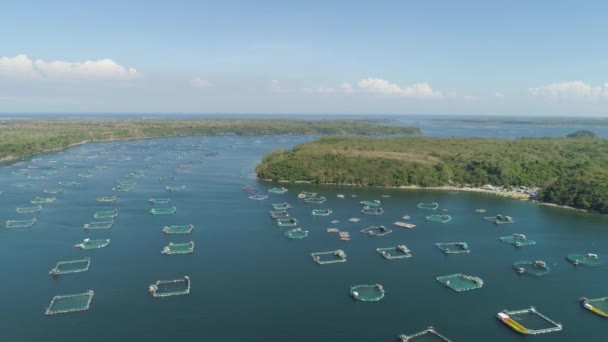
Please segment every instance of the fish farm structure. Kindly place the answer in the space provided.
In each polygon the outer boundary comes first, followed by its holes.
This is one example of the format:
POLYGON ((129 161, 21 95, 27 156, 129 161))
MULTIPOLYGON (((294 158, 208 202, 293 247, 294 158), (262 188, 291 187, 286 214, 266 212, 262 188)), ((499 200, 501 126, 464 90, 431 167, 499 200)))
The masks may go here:
POLYGON ((523 234, 514 234, 510 236, 500 237, 499 239, 504 242, 508 243, 516 247, 520 247, 532 245, 535 245, 536 242, 532 240, 527 239, 527 237, 523 234))
POLYGON ((403 222, 397 221, 392 224, 398 227, 410 229, 414 228, 417 226, 414 224, 403 222))
POLYGON ((307 203, 317 204, 321 204, 325 202, 326 200, 326 198, 321 196, 322 197, 308 197, 303 200, 307 203))
POLYGON ((307 237, 309 232, 301 229, 302 228, 296 228, 289 230, 284 233, 285 236, 290 239, 302 239, 307 237))
POLYGON ((553 332, 562 331, 562 323, 557 323, 541 313, 537 311, 533 306, 528 309, 509 311, 505 310, 497 314, 497 318, 514 330, 522 334, 529 335, 535 335, 553 332))
POLYGON ((118 200, 117 196, 107 196, 105 197, 100 197, 96 198, 96 201, 102 203, 113 203, 117 201, 118 200))
POLYGON ((603 263, 600 259, 598 255, 593 253, 589 253, 585 254, 570 254, 566 257, 568 261, 575 265, 590 266, 599 266, 603 265, 603 263))
POLYGON ((91 258, 87 257, 82 259, 65 261, 61 261, 56 264, 54 268, 49 271, 49 275, 59 275, 75 273, 79 273, 83 272, 88 271, 90 264, 90 259, 91 258))
POLYGON ((170 242, 169 245, 163 248, 162 253, 168 255, 185 254, 189 254, 193 253, 194 249, 194 245, 195 245, 193 241, 189 241, 191 242, 183 243, 176 243, 170 242))
POLYGON ((273 210, 269 212, 269 215, 274 219, 288 218, 290 216, 288 212, 285 210, 273 210))
POLYGON ((467 275, 460 274, 454 274, 442 276, 436 278, 439 282, 455 291, 460 292, 476 289, 482 288, 484 284, 483 280, 481 278, 467 275))
POLYGON ((521 260, 523 261, 518 261, 513 264, 515 271, 519 274, 528 274, 538 276, 542 276, 550 273, 550 269, 544 261, 540 260, 533 261, 525 260, 521 260))
POLYGON ((269 193, 278 194, 283 194, 287 192, 288 190, 287 188, 283 187, 275 187, 268 190, 269 193))
POLYGON ((50 315, 73 312, 88 310, 91 302, 94 295, 94 291, 90 290, 83 293, 74 294, 57 296, 53 297, 45 313, 46 315, 50 315))
POLYGON ((422 202, 417 205, 417 208, 421 209, 434 210, 438 209, 439 208, 439 204, 434 202, 432 203, 422 202))
POLYGON ((57 189, 44 189, 44 191, 43 192, 47 194, 58 194, 63 193, 63 189, 59 188, 57 189))
POLYGON ((375 250, 385 258, 385 259, 390 260, 395 259, 408 258, 412 257, 411 251, 404 245, 399 245, 395 247, 379 248, 375 250))
POLYGON ((32 227, 37 221, 36 217, 32 219, 26 220, 7 220, 5 223, 5 228, 27 228, 32 227))
POLYGON ((438 332, 433 327, 429 327, 424 330, 411 335, 405 335, 403 334, 398 336, 399 340, 402 342, 429 341, 439 341, 450 342, 452 341, 438 332))
POLYGON ((74 246, 77 248, 79 248, 84 250, 97 249, 105 247, 109 245, 110 243, 110 239, 93 239, 85 238, 82 243, 79 243, 74 246))
POLYGON ((115 210, 104 211, 100 211, 95 213, 94 216, 95 219, 114 218, 118 216, 119 212, 118 209, 113 209, 115 210))
POLYGON ((56 198, 57 197, 37 197, 30 201, 33 204, 49 204, 55 202, 56 198))
POLYGON ((608 297, 597 298, 593 299, 588 299, 584 297, 580 299, 583 307, 588 310, 604 318, 608 318, 608 297))
POLYGON ((86 224, 83 225, 83 228, 87 230, 104 229, 109 229, 113 226, 114 222, 115 221, 112 220, 108 221, 94 221, 90 223, 86 224))
POLYGON ((176 207, 168 207, 164 208, 151 208, 149 212, 154 215, 171 215, 175 213, 176 211, 176 207))
POLYGON ((495 224, 509 224, 513 223, 513 221, 512 217, 504 215, 495 215, 497 216, 484 217, 484 220, 491 222, 495 224))
POLYGON ((455 254, 470 253, 469 245, 465 242, 449 242, 447 243, 435 243, 435 246, 439 248, 440 250, 446 254, 455 254))
POLYGON ((18 207, 16 208, 16 212, 20 214, 29 213, 34 213, 41 212, 42 210, 42 206, 38 205, 39 206, 29 207, 18 207))
POLYGON ((379 200, 375 200, 371 201, 362 201, 359 203, 363 206, 372 207, 380 207, 381 203, 379 200))
POLYGON ((289 203, 285 202, 281 203, 273 203, 272 206, 274 210, 287 210, 292 209, 292 207, 289 203))
POLYGON ((359 285, 351 286, 350 291, 351 296, 355 299, 361 301, 369 302, 378 301, 384 298, 385 292, 384 288, 379 284, 370 285, 364 284, 359 285))
POLYGON ((150 198, 149 201, 152 204, 167 204, 171 202, 171 199, 169 198, 150 198))
POLYGON ((339 249, 333 251, 321 252, 311 253, 313 260, 319 264, 323 265, 326 264, 346 262, 347 260, 347 255, 343 250, 339 249))
POLYGON ((257 194, 249 196, 249 199, 256 200, 263 200, 267 198, 268 196, 266 195, 257 194))
POLYGON ((312 215, 315 216, 327 216, 333 213, 334 212, 330 209, 313 209, 312 211, 312 215))
POLYGON ((79 183, 74 181, 59 181, 58 184, 64 186, 74 186, 79 185, 79 183))
POLYGON ((154 297, 166 297, 180 295, 185 295, 190 293, 191 286, 190 282, 190 278, 187 276, 183 276, 185 277, 181 279, 167 280, 159 280, 149 286, 148 290, 150 294, 154 297))
POLYGON ((171 192, 180 191, 184 191, 186 190, 186 186, 184 185, 181 185, 177 186, 167 186, 166 185, 165 190, 171 192))
POLYGON ((431 215, 426 217, 425 220, 428 222, 447 223, 451 221, 452 219, 453 218, 449 215, 442 214, 444 215, 431 215))
POLYGON ((298 198, 301 199, 313 198, 317 196, 317 193, 315 192, 308 192, 302 191, 302 192, 298 194, 298 198))
POLYGON ((293 227, 297 225, 298 224, 298 220, 294 218, 280 218, 276 220, 277 224, 277 226, 282 227, 293 227))
POLYGON ((384 236, 388 234, 392 233, 392 230, 381 225, 379 226, 372 226, 362 229, 360 232, 369 236, 384 236))
POLYGON ((365 214, 372 215, 379 215, 383 214, 384 210, 380 207, 374 207, 366 206, 362 208, 361 212, 365 214))

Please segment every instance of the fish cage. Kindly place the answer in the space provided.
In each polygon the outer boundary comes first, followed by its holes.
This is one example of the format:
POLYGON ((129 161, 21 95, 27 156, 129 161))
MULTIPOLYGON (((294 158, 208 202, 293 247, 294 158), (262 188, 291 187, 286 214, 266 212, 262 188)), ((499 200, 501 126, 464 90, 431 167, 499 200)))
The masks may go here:
POLYGON ((544 261, 540 260, 533 261, 527 260, 522 260, 514 263, 513 266, 515 270, 518 274, 528 274, 538 276, 542 276, 548 274, 550 271, 550 269, 544 261))
POLYGON ((395 247, 378 248, 375 250, 385 258, 385 259, 390 260, 395 259, 408 258, 412 257, 411 251, 404 245, 399 245, 395 247))
POLYGON ((398 339, 402 342, 428 341, 436 341, 451 342, 451 340, 439 333, 436 329, 432 327, 428 327, 428 328, 424 330, 411 335, 407 335, 403 334, 398 336, 398 339))
POLYGON ((104 248, 110 244, 110 239, 93 239, 85 238, 82 242, 75 245, 76 248, 79 248, 85 250, 104 248))
POLYGON ((75 260, 61 261, 56 264, 54 268, 49 271, 49 275, 59 275, 75 273, 79 273, 83 272, 88 271, 90 264, 90 258, 86 256, 86 258, 75 260))
POLYGON ((608 318, 608 297, 597 298, 593 299, 588 299, 584 297, 580 299, 583 307, 588 310, 604 318, 608 318))
POLYGON ((414 224, 403 222, 397 221, 392 224, 398 227, 410 229, 414 228, 417 226, 414 224))
POLYGON ((379 215, 383 214, 384 211, 383 208, 379 207, 372 207, 366 206, 362 208, 361 212, 368 215, 379 215))
POLYGON ((427 202, 422 202, 417 204, 417 208, 421 209, 434 210, 438 209, 439 208, 439 204, 434 202, 433 203, 427 202))
POLYGON ((64 186, 74 186, 79 185, 79 183, 74 181, 59 181, 58 184, 64 186))
POLYGON ((114 210, 104 211, 100 211, 95 213, 94 216, 95 219, 114 218, 117 217, 119 213, 118 209, 112 209, 114 210))
POLYGON ((392 233, 392 230, 384 226, 380 225, 381 226, 372 226, 362 229, 360 232, 369 236, 384 236, 388 234, 392 233))
POLYGON ((167 207, 163 208, 151 208, 149 212, 154 215, 171 215, 175 213, 176 211, 176 207, 167 207))
POLYGON ((148 290, 150 294, 154 297, 166 297, 180 295, 185 295, 190 293, 190 279, 188 276, 184 276, 182 279, 164 280, 159 280, 149 286, 148 290))
POLYGON ((269 215, 274 219, 288 218, 290 216, 288 212, 285 210, 271 210, 273 211, 269 211, 269 215))
POLYGON ((20 214, 33 213, 37 213, 42 211, 42 206, 38 205, 39 206, 27 207, 18 207, 16 208, 16 212, 20 214))
POLYGON ((315 216, 327 216, 333 213, 334 212, 330 209, 313 209, 312 211, 312 215, 315 216))
POLYGON ((130 180, 117 180, 117 184, 118 182, 119 186, 126 187, 135 187, 137 183, 137 182, 130 180))
POLYGON ((36 217, 31 219, 25 220, 7 220, 5 223, 5 228, 27 228, 32 227, 37 221, 36 217))
POLYGON ((249 196, 249 199, 256 200, 264 200, 268 198, 268 197, 269 196, 260 194, 257 194, 249 196))
POLYGON ((293 229, 286 231, 284 235, 288 238, 291 239, 302 239, 307 237, 309 232, 300 228, 297 228, 293 229))
POLYGON ((325 202, 326 202, 326 198, 322 196, 320 197, 308 197, 303 200, 307 203, 316 204, 321 204, 325 202))
POLYGON ((298 220, 294 218, 280 218, 276 220, 277 224, 277 226, 282 227, 292 227, 297 225, 298 224, 298 220))
POLYGON ((470 253, 469 245, 465 242, 449 242, 447 243, 435 243, 435 246, 439 248, 440 250, 446 254, 455 254, 470 253))
POLYGON ((599 266, 603 265, 603 261, 601 261, 598 255, 593 253, 589 253, 585 254, 570 254, 566 257, 568 261, 575 265, 590 266, 599 266))
POLYGON ((371 201, 363 201, 359 202, 362 206, 367 207, 380 207, 381 203, 379 200, 375 200, 371 201))
POLYGON ((90 290, 83 293, 55 296, 51 301, 45 313, 46 315, 50 315, 73 312, 88 310, 91 302, 94 295, 94 291, 90 290))
POLYGON ((288 190, 288 189, 284 187, 275 187, 268 190, 269 193, 278 194, 283 194, 289 191, 288 190))
POLYGON ((453 218, 449 215, 444 214, 442 215, 431 215, 426 217, 425 220, 428 222, 447 223, 451 221, 452 219, 453 218))
POLYGON ((85 173, 79 173, 78 176, 82 178, 91 178, 95 175, 94 174, 87 172, 83 172, 85 173))
POLYGON ((516 247, 520 247, 532 245, 535 245, 536 242, 527 238, 526 235, 522 234, 512 234, 514 235, 501 237, 499 239, 504 242, 512 245, 516 247))
POLYGON ((37 197, 30 201, 30 203, 35 204, 49 204, 55 202, 56 198, 57 197, 37 197))
POLYGON ((556 322, 539 312, 534 307, 530 307, 529 309, 510 311, 504 310, 497 314, 497 318, 514 330, 522 334, 529 335, 535 335, 553 332, 561 331, 563 327, 561 323, 556 322))
POLYGON ((128 186, 120 185, 112 189, 115 191, 120 192, 130 192, 134 190, 134 186, 128 186))
POLYGON ((281 203, 274 203, 272 204, 272 208, 275 210, 287 210, 292 209, 292 207, 289 203, 285 202, 281 203))
POLYGON ((504 215, 499 215, 501 214, 494 216, 484 217, 484 220, 491 222, 495 224, 509 224, 513 223, 513 221, 512 217, 504 215))
POLYGON ((169 198, 150 198, 149 201, 152 204, 167 204, 171 202, 171 199, 169 198))
POLYGON ((186 190, 186 186, 184 185, 181 185, 177 186, 167 186, 166 185, 165 190, 171 192, 180 191, 184 191, 186 190))
POLYGON ((384 298, 385 292, 381 284, 376 284, 371 285, 365 284, 361 284, 359 285, 351 286, 350 291, 351 296, 356 300, 369 302, 378 301, 384 298))
POLYGON ((176 243, 170 242, 169 245, 164 247, 162 251, 162 253, 168 255, 185 254, 189 254, 193 253, 194 249, 194 245, 195 245, 193 241, 190 241, 186 243, 176 243))
POLYGON ((337 250, 324 252, 320 252, 310 253, 314 261, 321 265, 328 264, 346 262, 347 260, 347 255, 343 250, 339 249, 337 250))
POLYGON ((481 213, 485 213, 486 211, 486 209, 480 208, 479 209, 475 209, 475 212, 481 213))
POLYGON ((241 189, 246 192, 253 193, 257 192, 257 190, 254 186, 250 185, 246 185, 241 188, 241 189))
POLYGON ((109 229, 113 226, 114 222, 113 220, 108 220, 110 221, 94 221, 87 224, 84 224, 83 227, 86 230, 109 229))
POLYGON ((16 183, 12 184, 13 187, 20 188, 27 188, 31 187, 31 184, 27 183, 16 183))
POLYGON ((175 225, 167 226, 163 227, 163 233, 168 234, 190 234, 194 227, 194 225, 190 224, 187 225, 175 225))
POLYGON ((117 201, 118 200, 117 196, 106 196, 104 197, 97 197, 96 200, 97 202, 102 203, 113 203, 117 201))
POLYGON ((482 288, 484 284, 483 280, 481 278, 462 274, 458 273, 459 274, 454 274, 442 276, 436 278, 439 282, 455 291, 460 292, 482 288))
POLYGON ((64 190, 60 188, 56 188, 58 189, 44 189, 43 192, 47 194, 58 194, 63 193, 64 190))
POLYGON ((315 192, 309 192, 303 191, 298 194, 298 198, 302 199, 313 198, 317 196, 317 193, 315 192))

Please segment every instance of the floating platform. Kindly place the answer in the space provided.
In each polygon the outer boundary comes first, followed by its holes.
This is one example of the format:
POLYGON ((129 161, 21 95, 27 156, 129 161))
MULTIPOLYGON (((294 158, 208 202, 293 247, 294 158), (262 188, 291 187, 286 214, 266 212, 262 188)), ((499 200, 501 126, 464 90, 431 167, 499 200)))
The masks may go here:
POLYGON ((266 195, 257 194, 249 196, 249 199, 256 200, 263 200, 269 197, 266 195))
POLYGON ((90 290, 89 291, 82 293, 66 295, 56 296, 52 299, 45 313, 46 315, 50 315, 73 312, 88 310, 91 302, 94 295, 94 291, 90 290))
POLYGON ((334 212, 330 209, 313 209, 312 211, 312 215, 315 216, 328 216, 334 212))
POLYGON ((100 211, 95 213, 94 216, 95 219, 114 218, 118 216, 120 214, 119 213, 118 209, 112 209, 114 210, 104 211, 100 211))
POLYGON ((550 273, 550 269, 544 261, 540 260, 533 261, 525 260, 521 260, 523 261, 518 261, 513 264, 515 271, 519 274, 528 274, 538 276, 543 276, 550 273))
POLYGON ((167 226, 163 227, 163 233, 168 234, 190 234, 194 227, 194 225, 190 224, 188 225, 175 225, 167 226))
POLYGON ((298 220, 294 218, 280 218, 276 220, 277 224, 277 226, 282 227, 292 227, 297 225, 298 224, 298 220))
POLYGON ((287 218, 290 216, 288 212, 285 210, 272 210, 274 211, 270 211, 269 214, 272 217, 270 218, 277 219, 287 218))
POLYGON ((292 207, 289 203, 285 202, 281 203, 273 203, 272 206, 274 210, 287 210, 292 209, 292 207))
POLYGON ((583 307, 588 310, 604 318, 608 318, 608 297, 597 298, 593 299, 588 299, 584 297, 580 299, 583 307))
POLYGON ((514 234, 510 236, 500 237, 499 239, 504 242, 512 245, 516 247, 520 247, 532 245, 535 245, 536 242, 532 240, 527 239, 527 237, 523 234, 514 234))
POLYGON ((433 327, 429 327, 424 330, 411 335, 405 335, 403 334, 398 336, 399 340, 402 342, 428 341, 437 341, 452 342, 452 341, 438 332, 433 327))
POLYGON ((425 220, 428 222, 447 223, 451 221, 452 219, 453 218, 449 215, 442 214, 444 215, 431 215, 426 217, 425 220))
POLYGON ((434 202, 430 203, 431 202, 422 202, 417 204, 417 208, 421 209, 434 210, 438 209, 439 208, 439 204, 434 202))
POLYGON ((154 215, 171 215, 175 213, 176 211, 176 207, 167 207, 163 208, 151 208, 149 212, 154 215))
POLYGON ((399 245, 395 247, 379 248, 375 250, 385 258, 385 259, 390 260, 395 259, 408 258, 412 257, 411 251, 404 245, 399 245))
POLYGON ((440 250, 446 254, 455 254, 470 253, 469 245, 465 242, 448 242, 446 243, 435 243, 435 246, 439 248, 440 250))
POLYGON ((169 245, 163 248, 162 253, 168 255, 185 254, 189 254, 193 253, 194 249, 194 245, 195 245, 193 241, 189 241, 191 242, 183 243, 176 243, 170 242, 169 245))
POLYGON ((154 297, 166 297, 180 295, 185 295, 190 293, 190 278, 187 276, 183 276, 185 277, 181 279, 167 280, 159 280, 149 286, 148 290, 150 294, 154 297))
POLYGON ((112 220, 108 220, 110 221, 94 221, 90 223, 86 224, 83 225, 83 228, 87 230, 106 229, 110 229, 113 225, 114 221, 112 220))
POLYGON ((343 250, 339 249, 337 250, 324 252, 320 252, 310 253, 314 261, 321 265, 328 264, 346 262, 347 260, 347 255, 343 250))
POLYGON ((510 224, 514 222, 512 218, 512 217, 504 215, 495 215, 497 216, 484 217, 484 220, 491 222, 495 224, 510 224))
POLYGON ((87 257, 82 259, 65 261, 61 261, 56 264, 54 268, 49 271, 49 275, 59 275, 75 273, 79 273, 83 272, 88 271, 90 264, 90 259, 91 258, 87 257))
POLYGON ((289 191, 288 190, 288 189, 284 187, 275 187, 268 190, 269 193, 278 194, 283 194, 289 191))
POLYGON ((510 311, 505 310, 497 314, 497 318, 514 330, 522 334, 530 335, 534 335, 547 333, 561 331, 562 327, 561 323, 557 323, 539 312, 534 307, 530 307, 529 309, 510 311))
POLYGON ((284 235, 288 238, 291 239, 302 239, 307 237, 309 232, 301 229, 302 228, 296 228, 294 229, 293 229, 286 231, 284 235))
POLYGON ((326 198, 321 196, 322 197, 308 197, 303 200, 307 203, 317 204, 321 204, 325 202, 326 202, 326 198))
POLYGON ((75 245, 76 248, 79 248, 84 250, 97 249, 105 247, 109 245, 110 243, 110 239, 93 239, 85 238, 82 242, 75 245))
POLYGON ((96 200, 97 202, 102 203, 113 203, 117 201, 118 199, 118 197, 116 196, 106 196, 102 197, 97 197, 96 200))
POLYGON ((373 207, 380 207, 381 203, 379 200, 375 200, 371 201, 363 201, 359 202, 362 206, 373 207))
POLYGON ((35 204, 49 204, 55 202, 56 198, 57 197, 37 197, 30 201, 30 203, 35 204))
POLYGON ((598 255, 593 253, 589 253, 585 254, 570 254, 566 257, 568 261, 575 265, 590 266, 599 266, 603 265, 603 261, 601 261, 598 255))
POLYGON ((165 190, 171 192, 181 191, 185 191, 186 190, 186 186, 184 185, 180 185, 176 186, 167 186, 166 185, 165 190))
POLYGON ((411 229, 416 227, 416 225, 414 224, 403 222, 397 221, 392 224, 398 227, 404 228, 411 229))
POLYGON ((7 220, 5 223, 5 228, 10 228, 8 229, 15 228, 27 228, 32 227, 36 222, 37 224, 37 220, 38 219, 34 218, 33 219, 25 220, 7 220))
POLYGON ((62 188, 59 188, 55 189, 44 189, 43 192, 47 194, 58 194, 63 193, 64 190, 62 188))
POLYGON ((366 206, 362 208, 361 212, 368 215, 379 215, 383 214, 384 210, 380 207, 372 207, 366 206))
POLYGON ((20 214, 31 213, 37 213, 42 211, 42 206, 38 205, 39 206, 27 207, 18 207, 16 208, 16 212, 20 214))
POLYGON ((364 284, 359 285, 351 286, 350 291, 351 296, 356 300, 369 302, 378 301, 384 298, 385 292, 384 288, 379 284, 370 285, 364 284))
POLYGON ((171 201, 171 199, 169 198, 150 198, 149 201, 152 204, 169 204, 171 201))
POLYGON ((372 226, 362 229, 360 232, 369 236, 384 236, 388 234, 392 233, 392 230, 381 225, 379 226, 372 226))
POLYGON ((481 278, 462 274, 458 273, 459 274, 454 274, 442 276, 436 278, 439 282, 455 291, 460 292, 482 288, 484 284, 483 280, 481 278))

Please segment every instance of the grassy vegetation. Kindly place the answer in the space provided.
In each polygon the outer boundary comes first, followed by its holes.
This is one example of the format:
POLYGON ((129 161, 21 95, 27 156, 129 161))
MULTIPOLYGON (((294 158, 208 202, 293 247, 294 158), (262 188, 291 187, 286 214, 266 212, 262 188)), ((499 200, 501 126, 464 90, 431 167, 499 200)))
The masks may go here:
POLYGON ((104 141, 124 139, 198 135, 233 135, 318 134, 347 135, 408 134, 419 133, 419 128, 390 126, 354 120, 306 120, 218 119, 168 120, 152 119, 116 119, 112 120, 62 119, 36 119, 34 120, 0 120, 0 160, 10 160, 36 153, 58 149, 85 141, 104 141))
POLYGON ((319 183, 353 184, 367 186, 401 186, 416 185, 421 186, 466 185, 477 186, 488 184, 507 186, 537 186, 541 188, 540 200, 608 214, 608 140, 581 137, 563 138, 527 138, 515 140, 508 140, 473 138, 451 138, 405 137, 382 139, 363 137, 323 137, 313 142, 297 146, 293 149, 276 151, 266 155, 256 170, 260 178, 277 180, 308 181, 319 183))

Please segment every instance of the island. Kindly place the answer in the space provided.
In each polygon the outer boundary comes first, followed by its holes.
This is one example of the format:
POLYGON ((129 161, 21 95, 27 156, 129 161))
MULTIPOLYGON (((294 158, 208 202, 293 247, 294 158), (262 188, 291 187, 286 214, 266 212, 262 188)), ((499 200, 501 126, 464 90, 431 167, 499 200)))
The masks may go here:
POLYGON ((608 142, 603 139, 589 137, 539 138, 524 138, 513 140, 474 138, 438 138, 421 136, 388 138, 327 136, 291 149, 274 151, 265 156, 255 170, 259 178, 275 181, 386 187, 416 187, 489 191, 506 190, 540 202, 556 204, 601 213, 608 213, 608 142))

